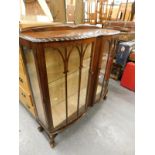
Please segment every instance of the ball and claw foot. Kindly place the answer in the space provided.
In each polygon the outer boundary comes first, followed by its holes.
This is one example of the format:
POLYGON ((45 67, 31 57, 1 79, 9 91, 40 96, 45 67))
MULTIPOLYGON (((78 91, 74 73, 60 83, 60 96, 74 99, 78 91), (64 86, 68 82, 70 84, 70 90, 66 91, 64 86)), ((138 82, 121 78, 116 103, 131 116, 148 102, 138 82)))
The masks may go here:
POLYGON ((39 132, 42 132, 44 130, 42 126, 39 126, 38 128, 39 132))
POLYGON ((50 141, 50 144, 51 148, 54 148, 56 144, 55 145, 55 141, 50 141))
POLYGON ((56 145, 55 140, 55 136, 56 138, 57 134, 53 134, 55 135, 50 136, 50 144, 51 148, 54 148, 56 145))

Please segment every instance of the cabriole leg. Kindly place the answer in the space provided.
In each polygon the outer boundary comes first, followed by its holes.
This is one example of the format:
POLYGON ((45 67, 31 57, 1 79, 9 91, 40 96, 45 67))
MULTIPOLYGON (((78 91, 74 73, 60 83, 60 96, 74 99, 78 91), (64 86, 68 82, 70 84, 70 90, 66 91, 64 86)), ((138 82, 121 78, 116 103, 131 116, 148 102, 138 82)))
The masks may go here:
POLYGON ((103 98, 105 101, 107 99, 108 89, 107 89, 105 94, 103 98))
POLYGON ((38 128, 39 132, 42 132, 44 130, 42 126, 39 126, 38 128))
POLYGON ((55 137, 58 135, 56 134, 52 135, 50 135, 50 144, 51 148, 54 148, 56 144, 55 141, 55 137))

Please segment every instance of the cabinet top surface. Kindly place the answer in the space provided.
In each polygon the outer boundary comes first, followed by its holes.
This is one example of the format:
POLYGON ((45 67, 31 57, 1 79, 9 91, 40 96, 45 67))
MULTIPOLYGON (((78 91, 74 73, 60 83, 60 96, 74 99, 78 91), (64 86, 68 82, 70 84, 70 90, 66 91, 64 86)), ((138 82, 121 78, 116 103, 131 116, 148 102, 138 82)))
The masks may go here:
POLYGON ((45 30, 37 31, 33 31, 21 32, 20 34, 20 38, 33 42, 49 42, 62 41, 77 40, 91 38, 102 36, 110 36, 115 35, 120 33, 120 31, 107 29, 93 28, 95 29, 80 29, 62 30, 54 30, 43 31, 45 30))

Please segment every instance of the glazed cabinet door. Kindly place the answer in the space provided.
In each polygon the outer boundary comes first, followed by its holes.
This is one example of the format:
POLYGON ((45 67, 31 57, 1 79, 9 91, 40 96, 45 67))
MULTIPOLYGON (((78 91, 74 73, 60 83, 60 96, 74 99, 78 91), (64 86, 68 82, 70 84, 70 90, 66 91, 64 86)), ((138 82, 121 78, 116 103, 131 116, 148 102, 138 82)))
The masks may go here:
POLYGON ((91 68, 91 63, 93 52, 93 42, 88 42, 88 40, 85 44, 84 40, 82 43, 72 44, 66 44, 53 47, 51 46, 44 49, 45 53, 46 67, 48 80, 48 84, 50 100, 52 114, 53 124, 54 128, 57 128, 65 126, 77 119, 87 110, 88 87, 91 68))

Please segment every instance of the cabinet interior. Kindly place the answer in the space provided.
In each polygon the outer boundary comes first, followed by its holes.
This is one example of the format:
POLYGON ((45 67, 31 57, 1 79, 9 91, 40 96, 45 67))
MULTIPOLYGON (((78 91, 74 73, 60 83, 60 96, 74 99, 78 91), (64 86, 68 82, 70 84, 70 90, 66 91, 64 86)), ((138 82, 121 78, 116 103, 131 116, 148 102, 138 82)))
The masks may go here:
POLYGON ((88 44, 74 46, 70 46, 66 47, 66 51, 65 51, 65 47, 51 48, 45 48, 46 69, 47 67, 48 84, 50 97, 52 113, 54 127, 58 126, 59 125, 66 120, 66 116, 68 118, 79 111, 79 114, 84 112, 85 108, 87 92, 88 79, 91 60, 92 43, 88 44), (65 64, 62 57, 65 57, 65 52, 66 52, 67 57, 69 54, 69 59, 64 61, 67 63, 68 68, 67 77, 67 90, 66 89, 65 80, 65 70, 64 66, 65 64), (66 98, 67 97, 67 101, 67 116, 66 115, 66 98), (80 70, 80 61, 82 63, 82 67, 80 70), (60 51, 63 55, 61 57, 60 51), (84 56, 82 58, 82 54, 83 52, 84 56), (68 95, 66 96, 66 90, 68 95))

